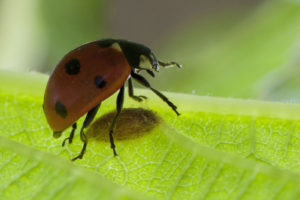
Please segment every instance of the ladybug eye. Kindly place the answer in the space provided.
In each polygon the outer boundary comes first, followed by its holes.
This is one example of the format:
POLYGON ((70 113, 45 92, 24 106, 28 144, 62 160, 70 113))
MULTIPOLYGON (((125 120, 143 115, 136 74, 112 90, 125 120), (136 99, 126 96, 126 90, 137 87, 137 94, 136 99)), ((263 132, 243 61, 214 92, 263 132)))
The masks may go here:
POLYGON ((151 52, 150 57, 152 64, 152 68, 156 71, 158 72, 159 70, 159 65, 158 61, 153 53, 152 54, 151 52))

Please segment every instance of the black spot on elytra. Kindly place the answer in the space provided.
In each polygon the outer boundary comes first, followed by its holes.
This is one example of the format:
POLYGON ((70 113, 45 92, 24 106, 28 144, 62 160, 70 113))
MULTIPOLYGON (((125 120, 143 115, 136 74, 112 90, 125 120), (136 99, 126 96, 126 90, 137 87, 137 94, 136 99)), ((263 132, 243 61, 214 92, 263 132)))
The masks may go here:
POLYGON ((58 101, 57 101, 55 105, 55 109, 57 114, 61 116, 62 118, 66 118, 67 116, 67 112, 66 108, 64 104, 58 101))
POLYGON ((106 84, 105 80, 100 76, 96 76, 94 79, 94 83, 97 88, 103 88, 106 84))
POLYGON ((67 74, 71 75, 75 75, 79 73, 80 71, 80 63, 78 59, 72 59, 68 61, 65 65, 65 69, 67 74))

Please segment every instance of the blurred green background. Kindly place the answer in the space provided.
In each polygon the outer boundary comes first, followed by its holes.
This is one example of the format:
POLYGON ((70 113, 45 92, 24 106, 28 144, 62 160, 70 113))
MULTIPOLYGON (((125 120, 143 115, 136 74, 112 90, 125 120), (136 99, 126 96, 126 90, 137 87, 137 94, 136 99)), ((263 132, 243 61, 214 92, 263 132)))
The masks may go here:
POLYGON ((193 0, 189 1, 173 0, 162 1, 158 0, 147 1, 133 0, 87 0, 83 1, 63 0, 0 0, 0 69, 4 69, 16 71, 35 71, 50 73, 57 63, 67 52, 83 43, 109 37, 127 39, 142 43, 152 48, 158 57, 164 61, 176 61, 184 65, 181 70, 174 68, 162 69, 155 79, 145 75, 155 88, 161 90, 201 95, 256 99, 291 102, 300 102, 300 1, 292 0, 288 1, 232 0, 225 1, 219 0, 193 0))

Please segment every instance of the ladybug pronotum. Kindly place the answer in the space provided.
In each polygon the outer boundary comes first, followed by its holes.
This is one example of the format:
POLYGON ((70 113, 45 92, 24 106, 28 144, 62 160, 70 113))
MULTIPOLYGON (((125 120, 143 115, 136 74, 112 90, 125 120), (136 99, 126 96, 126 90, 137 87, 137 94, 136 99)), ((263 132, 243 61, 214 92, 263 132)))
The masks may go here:
POLYGON ((124 98, 124 85, 127 79, 128 83, 129 96, 135 100, 140 101, 147 98, 144 96, 138 96, 134 95, 133 90, 132 79, 134 79, 142 85, 150 89, 171 107, 174 112, 178 115, 177 107, 165 96, 160 92, 153 88, 144 77, 138 74, 139 71, 144 70, 154 78, 154 70, 158 72, 160 66, 176 66, 182 68, 177 62, 162 62, 157 60, 151 49, 143 45, 125 40, 113 39, 104 39, 85 44, 71 51, 66 55, 62 59, 57 65, 51 75, 48 81, 44 97, 43 109, 49 125, 54 133, 54 137, 59 137, 64 130, 71 126, 72 130, 70 136, 65 139, 62 144, 63 146, 67 140, 71 144, 77 127, 76 121, 82 116, 87 113, 80 131, 80 136, 83 146, 79 155, 71 160, 81 159, 85 152, 88 140, 84 132, 84 130, 93 120, 100 106, 102 101, 109 97, 119 89, 119 92, 117 97, 116 114, 110 126, 109 135, 111 147, 115 156, 117 155, 114 142, 113 135, 117 119, 122 109, 124 98))

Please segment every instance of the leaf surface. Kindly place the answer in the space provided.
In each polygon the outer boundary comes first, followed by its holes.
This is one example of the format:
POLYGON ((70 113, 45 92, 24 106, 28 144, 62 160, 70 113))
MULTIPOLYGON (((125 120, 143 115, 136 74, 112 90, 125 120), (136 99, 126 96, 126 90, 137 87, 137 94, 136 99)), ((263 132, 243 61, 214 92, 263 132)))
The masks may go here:
POLYGON ((126 98, 124 108, 143 108, 143 110, 151 110, 158 119, 152 121, 156 125, 144 133, 138 134, 132 131, 135 127, 141 128, 146 126, 144 122, 150 119, 148 115, 142 115, 138 109, 137 116, 119 124, 114 136, 118 138, 124 134, 129 134, 127 139, 116 139, 116 146, 119 156, 114 157, 105 135, 108 131, 100 116, 115 109, 115 95, 104 101, 96 120, 86 132, 89 137, 88 147, 84 158, 73 163, 69 160, 78 154, 82 145, 77 133, 72 144, 61 147, 62 140, 69 135, 70 129, 60 139, 54 139, 43 114, 42 105, 43 92, 47 77, 37 74, 20 74, 1 71, 0 76, 1 83, 0 90, 0 144, 1 152, 0 160, 1 186, 0 195, 5 198, 15 199, 24 198, 40 199, 41 197, 66 199, 88 197, 92 199, 118 198, 122 197, 130 199, 144 197, 142 193, 146 193, 153 198, 162 199, 298 199, 300 178, 299 172, 300 114, 300 105, 245 100, 205 97, 189 95, 165 93, 177 106, 181 114, 178 118, 168 106, 157 97, 145 90, 135 90, 136 94, 149 96, 147 101, 138 103, 126 98), (138 195, 131 191, 139 191, 138 195))

